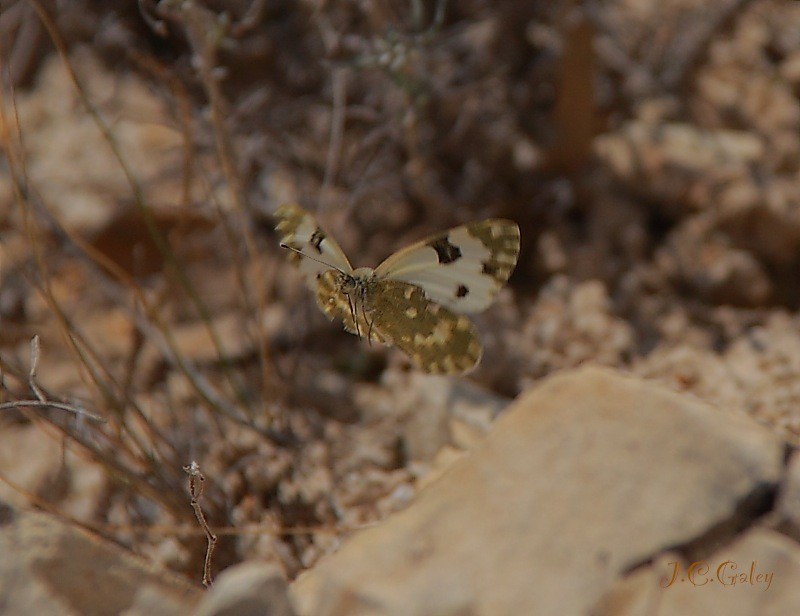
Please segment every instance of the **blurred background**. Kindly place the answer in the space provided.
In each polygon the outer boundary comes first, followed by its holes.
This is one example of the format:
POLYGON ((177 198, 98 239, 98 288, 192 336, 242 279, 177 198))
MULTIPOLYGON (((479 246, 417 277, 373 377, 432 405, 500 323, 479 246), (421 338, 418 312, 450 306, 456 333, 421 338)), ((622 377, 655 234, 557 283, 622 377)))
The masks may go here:
POLYGON ((0 496, 44 508, 197 579, 207 544, 189 504, 184 466, 196 460, 206 480, 201 505, 221 541, 214 558, 215 571, 249 557, 275 561, 292 577, 337 547, 340 535, 404 507, 416 491, 483 434, 506 401, 549 374, 590 362, 631 371, 722 406, 751 414, 795 444, 800 431, 800 188, 800 3, 773 0, 693 2, 687 0, 563 3, 511 0, 337 2, 6 0, 0 1, 0 377, 0 496), (357 266, 374 266, 393 251, 432 232, 490 216, 512 218, 522 227, 522 252, 517 270, 493 307, 475 318, 485 347, 483 363, 465 379, 417 375, 399 351, 368 345, 327 321, 278 246, 272 214, 283 201, 297 201, 318 217, 357 266), (25 401, 60 402, 66 409, 31 410, 25 401))

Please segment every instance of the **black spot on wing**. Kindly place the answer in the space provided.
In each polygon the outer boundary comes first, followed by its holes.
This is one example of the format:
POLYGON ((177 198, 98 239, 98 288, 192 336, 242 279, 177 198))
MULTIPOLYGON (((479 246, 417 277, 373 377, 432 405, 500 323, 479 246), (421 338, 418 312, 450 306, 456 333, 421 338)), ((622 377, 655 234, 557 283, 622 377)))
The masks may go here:
POLYGON ((322 254, 321 244, 324 240, 326 236, 324 232, 318 226, 309 239, 309 243, 316 249, 318 253, 322 254))
POLYGON ((495 277, 499 269, 496 264, 491 261, 483 262, 482 272, 487 275, 495 277))
POLYGON ((456 297, 461 298, 465 297, 469 292, 469 288, 462 284, 457 289, 456 293, 456 297))
POLYGON ((461 258, 462 254, 459 247, 451 243, 447 237, 438 237, 427 244, 432 247, 436 252, 439 263, 444 264, 451 263, 461 258))

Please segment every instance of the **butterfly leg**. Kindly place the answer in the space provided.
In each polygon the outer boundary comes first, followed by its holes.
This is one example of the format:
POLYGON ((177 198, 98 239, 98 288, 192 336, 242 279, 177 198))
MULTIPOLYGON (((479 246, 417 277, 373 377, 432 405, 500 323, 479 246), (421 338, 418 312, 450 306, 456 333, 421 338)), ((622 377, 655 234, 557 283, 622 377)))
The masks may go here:
POLYGON ((372 339, 373 335, 374 318, 370 317, 371 310, 369 311, 362 307, 362 312, 364 316, 365 322, 368 327, 367 338, 369 346, 371 346, 372 339))
POLYGON ((352 296, 348 293, 346 293, 353 323, 356 331, 356 335, 361 339, 360 328, 359 323, 357 317, 357 306, 355 301, 352 296))
POLYGON ((373 329, 374 319, 368 322, 369 327, 368 332, 368 337, 367 335, 369 347, 371 345, 373 329))
POLYGON ((371 347, 374 318, 369 318, 369 313, 373 311, 366 308, 367 302, 367 288, 363 287, 361 290, 361 305, 362 313, 364 317, 365 323, 368 327, 367 336, 368 345, 371 347))

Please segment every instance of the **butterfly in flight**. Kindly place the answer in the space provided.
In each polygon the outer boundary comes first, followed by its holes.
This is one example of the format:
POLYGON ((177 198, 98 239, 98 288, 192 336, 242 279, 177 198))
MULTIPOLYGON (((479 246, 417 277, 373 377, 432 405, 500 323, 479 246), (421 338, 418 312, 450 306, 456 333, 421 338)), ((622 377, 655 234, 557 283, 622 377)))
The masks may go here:
POLYGON ((366 267, 354 269, 340 247, 319 225, 313 216, 296 204, 283 204, 276 210, 277 230, 281 235, 281 246, 291 250, 290 257, 299 269, 322 311, 332 320, 341 319, 346 330, 368 340, 396 346, 405 353, 420 370, 436 374, 457 374, 469 371, 478 363, 483 351, 474 326, 462 313, 476 313, 487 308, 515 268, 520 250, 519 226, 511 220, 490 219, 453 228, 413 244, 394 253, 374 269, 366 267))

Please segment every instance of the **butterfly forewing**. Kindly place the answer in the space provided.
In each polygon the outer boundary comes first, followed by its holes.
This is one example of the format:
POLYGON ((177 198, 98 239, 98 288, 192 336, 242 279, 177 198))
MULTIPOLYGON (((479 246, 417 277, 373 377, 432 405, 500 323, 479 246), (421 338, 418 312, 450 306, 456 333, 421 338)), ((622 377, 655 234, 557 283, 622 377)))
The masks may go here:
POLYGON ((303 256, 295 252, 290 252, 290 258, 300 270, 307 285, 314 292, 317 288, 317 278, 324 272, 330 269, 335 269, 346 272, 352 272, 351 264, 337 243, 320 227, 315 218, 296 204, 283 204, 276 211, 277 224, 276 229, 282 234, 281 243, 301 252, 303 256))
POLYGON ((429 299, 461 313, 479 312, 488 307, 499 290, 508 279, 516 264, 520 246, 519 229, 515 222, 499 219, 491 219, 461 226, 423 240, 399 251, 388 258, 375 269, 378 276, 409 283, 421 287, 429 299))

